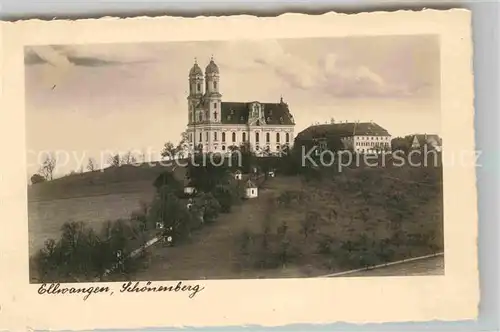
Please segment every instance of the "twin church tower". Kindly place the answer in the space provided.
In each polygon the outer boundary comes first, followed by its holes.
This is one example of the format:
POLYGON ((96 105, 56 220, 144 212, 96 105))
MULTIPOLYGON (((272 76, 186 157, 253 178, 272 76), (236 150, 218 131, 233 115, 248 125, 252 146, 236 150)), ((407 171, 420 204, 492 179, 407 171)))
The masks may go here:
POLYGON ((293 141, 295 123, 288 106, 282 99, 277 103, 262 103, 257 101, 245 102, 222 102, 222 95, 220 91, 220 70, 212 57, 206 68, 205 75, 196 60, 189 72, 188 121, 187 132, 191 152, 196 148, 206 153, 211 152, 229 152, 232 146, 238 147, 245 143, 250 143, 250 147, 258 154, 271 154, 279 152, 284 145, 292 146, 293 141))

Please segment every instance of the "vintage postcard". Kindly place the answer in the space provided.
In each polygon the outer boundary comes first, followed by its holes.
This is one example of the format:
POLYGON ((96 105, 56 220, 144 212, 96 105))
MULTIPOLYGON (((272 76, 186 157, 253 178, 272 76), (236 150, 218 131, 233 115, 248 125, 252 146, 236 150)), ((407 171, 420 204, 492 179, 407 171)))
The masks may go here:
POLYGON ((0 26, 1 117, 2 147, 10 162, 2 167, 2 197, 1 218, 6 231, 0 234, 2 282, 1 323, 37 329, 72 329, 257 325, 270 326, 304 323, 319 324, 474 319, 478 310, 476 162, 479 153, 474 146, 471 12, 458 10, 440 11, 311 15, 289 14, 271 18, 250 17, 148 18, 3 22, 0 26))

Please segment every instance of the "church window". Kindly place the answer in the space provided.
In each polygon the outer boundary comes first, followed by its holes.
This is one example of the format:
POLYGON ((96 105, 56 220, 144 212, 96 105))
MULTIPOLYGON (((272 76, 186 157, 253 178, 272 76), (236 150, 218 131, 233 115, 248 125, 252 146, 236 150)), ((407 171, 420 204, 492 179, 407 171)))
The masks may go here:
POLYGON ((266 142, 269 143, 270 141, 270 133, 266 133, 266 142))
POLYGON ((225 142, 226 138, 226 136, 225 132, 222 132, 222 142, 225 142))
POLYGON ((214 132, 214 139, 216 142, 218 137, 217 136, 217 132, 214 132))
POLYGON ((215 108, 217 108, 217 104, 215 101, 213 104, 214 109, 215 108))
POLYGON ((199 140, 201 143, 202 139, 202 134, 200 131, 199 136, 199 140))
POLYGON ((217 88, 217 81, 215 81, 213 82, 214 90, 218 89, 217 88))
POLYGON ((218 121, 217 120, 217 112, 212 113, 214 114, 214 120, 218 121))
POLYGON ((193 138, 193 134, 190 133, 189 136, 189 142, 192 142, 193 138))
POLYGON ((285 139, 287 144, 288 142, 289 144, 290 138, 290 137, 289 133, 286 133, 285 139))
POLYGON ((276 133, 276 142, 279 143, 280 141, 280 133, 276 133))
POLYGON ((209 140, 209 134, 207 131, 205 137, 206 135, 206 142, 210 141, 209 140))
POLYGON ((256 132, 255 135, 255 139, 256 143, 259 143, 259 132, 256 132))
POLYGON ((197 85, 197 92, 200 92, 201 90, 201 85, 199 82, 197 85))
POLYGON ((236 134, 234 131, 232 134, 232 142, 236 142, 236 134))
POLYGON ((222 151, 225 151, 225 147, 226 148, 223 144, 222 149, 222 151))
POLYGON ((246 134, 244 131, 242 134, 242 141, 245 142, 246 140, 246 134))

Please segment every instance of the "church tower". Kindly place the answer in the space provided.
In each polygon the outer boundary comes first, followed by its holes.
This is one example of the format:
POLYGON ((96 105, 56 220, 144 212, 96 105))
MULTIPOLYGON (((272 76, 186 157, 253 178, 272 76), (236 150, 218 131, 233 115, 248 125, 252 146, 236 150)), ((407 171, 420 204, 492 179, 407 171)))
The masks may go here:
POLYGON ((206 104, 207 116, 210 122, 215 123, 221 123, 221 98, 222 96, 219 91, 219 82, 220 78, 219 73, 219 69, 212 57, 209 63, 206 68, 205 73, 205 98, 206 104))
POLYGON ((188 107, 188 114, 189 118, 188 123, 191 124, 191 123, 204 121, 206 120, 202 111, 196 109, 198 105, 201 101, 204 91, 203 90, 203 74, 202 70, 197 63, 195 58, 195 62, 189 73, 189 86, 188 107))

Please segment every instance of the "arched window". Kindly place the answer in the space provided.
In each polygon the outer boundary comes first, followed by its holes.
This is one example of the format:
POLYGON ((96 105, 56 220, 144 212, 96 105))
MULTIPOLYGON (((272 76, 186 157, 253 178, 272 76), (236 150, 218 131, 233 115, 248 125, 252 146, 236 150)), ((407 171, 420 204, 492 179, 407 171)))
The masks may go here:
POLYGON ((255 135, 255 139, 256 143, 259 143, 259 132, 256 132, 255 135))
POLYGON ((266 133, 266 142, 269 143, 270 141, 270 133, 266 133))
POLYGON ((199 140, 201 143, 202 139, 202 134, 200 131, 199 136, 199 140))
POLYGON ((202 122, 203 120, 203 114, 201 113, 199 113, 199 122, 202 122))
POLYGON ((226 136, 225 132, 222 132, 222 142, 225 142, 226 138, 226 136))
POLYGON ((289 143, 290 139, 290 137, 289 133, 286 133, 286 143, 289 143))
POLYGON ((280 133, 276 133, 276 142, 279 143, 280 141, 280 133))
POLYGON ((199 82, 197 85, 197 92, 200 92, 201 90, 201 85, 199 82))
POLYGON ((236 134, 234 131, 232 134, 232 142, 236 142, 236 134))
POLYGON ((246 140, 246 134, 244 131, 242 134, 242 141, 245 142, 246 140))
POLYGON ((217 136, 217 132, 214 132, 214 139, 216 142, 218 137, 217 136))
POLYGON ((214 81, 213 84, 214 90, 217 90, 217 81, 214 81))
POLYGON ((209 132, 206 132, 206 136, 205 134, 206 138, 206 142, 210 141, 209 140, 209 132))

